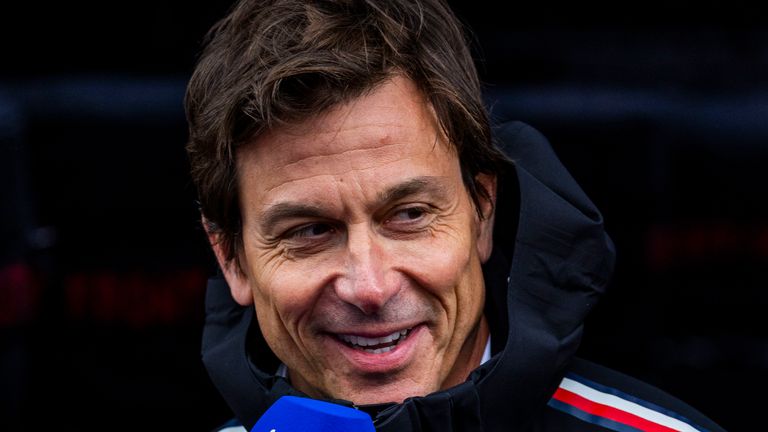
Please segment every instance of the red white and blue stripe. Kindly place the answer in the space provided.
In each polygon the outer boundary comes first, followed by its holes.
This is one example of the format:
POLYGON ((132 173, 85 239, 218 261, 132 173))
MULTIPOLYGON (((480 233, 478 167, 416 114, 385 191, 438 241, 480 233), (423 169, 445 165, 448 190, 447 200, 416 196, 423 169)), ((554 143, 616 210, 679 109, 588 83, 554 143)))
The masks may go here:
POLYGON ((620 432, 671 432, 675 431, 688 432, 707 432, 681 415, 613 388, 605 386, 575 374, 568 373, 547 405, 551 407, 587 422, 601 426, 608 429, 620 432))

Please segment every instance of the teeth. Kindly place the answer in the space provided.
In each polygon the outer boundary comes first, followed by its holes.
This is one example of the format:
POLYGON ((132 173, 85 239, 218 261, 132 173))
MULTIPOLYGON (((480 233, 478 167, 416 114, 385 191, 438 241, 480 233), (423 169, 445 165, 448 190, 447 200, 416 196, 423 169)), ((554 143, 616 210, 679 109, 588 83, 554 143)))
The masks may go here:
MULTIPOLYGON (((373 346, 377 345, 386 344, 399 340, 405 337, 410 329, 407 329, 395 332, 380 338, 369 338, 361 336, 349 335, 338 335, 339 339, 354 346, 361 347, 373 346)), ((374 349, 365 349, 365 351, 377 354, 390 351, 395 346, 391 346, 374 349)))
POLYGON ((365 349, 363 350, 370 353, 379 354, 391 351, 393 348, 394 350, 394 346, 388 346, 390 347, 386 347, 375 349, 365 349))

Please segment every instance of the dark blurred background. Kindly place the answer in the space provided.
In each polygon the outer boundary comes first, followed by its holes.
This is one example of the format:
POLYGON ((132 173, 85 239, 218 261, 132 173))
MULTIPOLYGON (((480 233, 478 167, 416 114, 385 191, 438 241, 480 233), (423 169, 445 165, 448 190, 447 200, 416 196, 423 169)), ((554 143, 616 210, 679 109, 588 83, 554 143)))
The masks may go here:
MULTIPOLYGON (((228 1, 195 2, 138 0, 131 2, 5 2, 0 8, 0 390, 0 430, 209 430, 231 415, 210 383, 199 359, 205 281, 214 263, 198 224, 184 149, 186 129, 182 106, 183 91, 205 31, 230 6, 228 1)), ((543 1, 495 5, 466 1, 451 2, 475 34, 478 63, 495 119, 522 119, 545 133, 565 163, 602 210, 619 252, 616 275, 610 291, 589 319, 581 355, 650 382, 687 401, 730 430, 755 430, 765 399, 762 390, 768 383, 768 331, 763 321, 768 303, 768 210, 764 190, 768 174, 768 20, 756 2, 650 0, 606 4, 543 1)))

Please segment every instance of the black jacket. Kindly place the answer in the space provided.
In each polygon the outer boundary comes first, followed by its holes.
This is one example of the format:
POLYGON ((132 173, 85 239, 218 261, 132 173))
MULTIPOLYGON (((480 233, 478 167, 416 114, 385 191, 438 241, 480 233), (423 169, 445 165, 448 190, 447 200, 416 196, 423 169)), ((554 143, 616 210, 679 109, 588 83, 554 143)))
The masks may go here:
MULTIPOLYGON (((372 414, 378 431, 551 431, 642 430, 644 409, 659 411, 664 418, 691 423, 694 430, 723 430, 685 404, 643 383, 574 357, 582 335, 584 319, 606 287, 614 265, 613 244, 604 230, 600 213, 560 163, 544 137, 526 124, 516 122, 503 125, 496 133, 498 144, 514 162, 499 180, 493 253, 484 267, 487 296, 485 312, 492 334, 492 358, 475 370, 464 384, 423 397, 410 398, 401 404, 358 407, 372 414), (629 402, 630 413, 623 413, 610 403, 617 397, 629 402), (609 395, 605 401, 593 395, 609 395)), ((235 303, 223 278, 210 280, 206 299, 207 317, 203 338, 203 360, 213 381, 239 420, 248 430, 272 403, 284 395, 302 395, 284 379, 273 374, 279 363, 262 339, 251 307, 244 308, 235 303)))

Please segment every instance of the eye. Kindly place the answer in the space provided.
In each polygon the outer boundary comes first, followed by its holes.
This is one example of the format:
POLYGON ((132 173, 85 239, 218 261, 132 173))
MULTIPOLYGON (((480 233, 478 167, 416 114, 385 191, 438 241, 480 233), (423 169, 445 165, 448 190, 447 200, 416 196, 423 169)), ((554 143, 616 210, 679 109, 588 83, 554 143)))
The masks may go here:
POLYGON ((435 218, 435 214, 432 208, 426 205, 410 205, 393 209, 389 216, 386 220, 384 226, 393 233, 406 234, 413 234, 421 232, 428 228, 433 222, 435 218))
POLYGON ((401 209, 395 212, 390 220, 392 222, 411 222, 416 221, 425 216, 427 212, 425 208, 419 207, 409 207, 407 208, 401 209))
POLYGON ((322 223, 315 223, 306 225, 290 231, 287 233, 286 237, 292 239, 315 239, 320 238, 333 232, 335 228, 331 225, 322 223))

